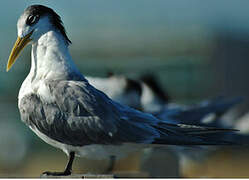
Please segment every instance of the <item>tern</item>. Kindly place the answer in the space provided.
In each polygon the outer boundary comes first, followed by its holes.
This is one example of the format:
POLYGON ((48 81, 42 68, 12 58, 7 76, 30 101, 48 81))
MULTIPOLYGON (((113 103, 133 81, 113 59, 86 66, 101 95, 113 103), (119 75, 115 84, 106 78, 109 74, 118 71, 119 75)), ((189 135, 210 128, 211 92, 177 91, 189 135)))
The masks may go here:
POLYGON ((162 88, 161 84, 160 84, 154 74, 146 74, 142 76, 141 76, 140 80, 142 88, 141 102, 142 110, 145 112, 151 113, 156 112, 162 111, 165 107, 169 107, 170 102, 171 98, 166 90, 162 88))
POLYGON ((91 156, 91 154, 85 154, 84 149, 94 150, 100 147, 103 151, 99 154, 92 155, 93 158, 109 154, 120 155, 121 151, 119 149, 124 146, 129 146, 142 148, 152 144, 167 145, 219 145, 230 144, 229 142, 221 141, 207 135, 211 133, 235 131, 230 129, 222 129, 183 124, 177 124, 169 123, 165 120, 160 120, 150 114, 141 112, 124 105, 115 102, 102 92, 91 85, 80 72, 75 65, 70 55, 68 47, 71 42, 68 37, 60 17, 53 9, 42 5, 32 5, 25 9, 23 13, 18 20, 17 25, 18 37, 10 54, 7 65, 8 72, 23 49, 28 44, 32 44, 31 57, 31 67, 28 75, 21 86, 18 97, 18 105, 22 121, 43 140, 47 143, 64 151, 69 157, 67 165, 63 172, 46 172, 43 174, 56 176, 69 175, 72 173, 72 166, 75 156, 91 156))
POLYGON ((141 103, 140 101, 142 93, 142 87, 140 81, 134 80, 123 75, 116 75, 112 73, 108 73, 108 77, 99 77, 85 76, 89 83, 99 90, 100 90, 110 97, 112 99, 116 101, 121 104, 124 104, 130 107, 140 110, 141 108, 141 103))

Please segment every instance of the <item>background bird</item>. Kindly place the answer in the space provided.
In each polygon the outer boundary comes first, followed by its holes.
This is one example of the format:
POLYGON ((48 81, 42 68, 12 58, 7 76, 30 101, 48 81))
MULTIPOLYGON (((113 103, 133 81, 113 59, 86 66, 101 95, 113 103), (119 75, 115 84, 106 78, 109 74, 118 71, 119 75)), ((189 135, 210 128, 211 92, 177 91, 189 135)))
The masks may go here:
POLYGON ((134 80, 123 75, 116 75, 112 73, 109 73, 108 77, 96 77, 88 76, 84 77, 89 81, 89 83, 99 90, 102 91, 112 99, 120 103, 136 109, 141 109, 141 102, 142 88, 140 82, 136 80, 134 80))

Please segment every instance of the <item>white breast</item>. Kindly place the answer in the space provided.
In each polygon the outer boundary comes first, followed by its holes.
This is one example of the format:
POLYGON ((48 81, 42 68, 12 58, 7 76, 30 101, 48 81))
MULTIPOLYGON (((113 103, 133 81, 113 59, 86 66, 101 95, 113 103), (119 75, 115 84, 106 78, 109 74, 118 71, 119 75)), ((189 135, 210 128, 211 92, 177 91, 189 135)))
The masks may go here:
POLYGON ((30 78, 29 74, 23 82, 19 91, 18 98, 18 105, 20 108, 20 103, 22 98, 27 94, 33 93, 33 91, 31 87, 30 78))
POLYGON ((23 83, 19 91, 18 99, 18 103, 20 106, 21 99, 26 95, 30 95, 31 93, 35 93, 37 95, 44 101, 48 103, 56 101, 55 100, 53 96, 52 96, 48 87, 46 86, 45 81, 46 80, 42 80, 42 79, 36 82, 31 83, 31 79, 30 76, 28 76, 23 83))

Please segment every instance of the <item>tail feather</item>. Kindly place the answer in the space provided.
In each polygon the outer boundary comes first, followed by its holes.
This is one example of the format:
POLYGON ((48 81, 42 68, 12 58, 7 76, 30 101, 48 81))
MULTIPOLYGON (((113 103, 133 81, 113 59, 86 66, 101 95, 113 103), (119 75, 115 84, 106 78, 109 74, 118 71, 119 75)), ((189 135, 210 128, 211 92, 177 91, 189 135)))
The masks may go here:
POLYGON ((182 133, 191 135, 192 134, 203 134, 216 133, 233 132, 238 131, 240 130, 232 129, 221 128, 211 127, 199 126, 195 125, 181 124, 174 124, 166 123, 162 123, 161 122, 160 127, 166 129, 164 130, 170 131, 176 133, 182 133))
POLYGON ((225 133, 238 131, 239 130, 231 129, 227 129, 211 127, 207 127, 191 125, 181 124, 176 124, 162 123, 157 129, 161 132, 161 137, 157 139, 152 143, 157 144, 165 144, 186 145, 236 145, 237 143, 232 141, 228 141, 221 138, 224 136, 219 136, 218 133, 225 133))
MULTIPOLYGON (((177 131, 181 130, 179 131, 189 134, 199 134, 216 133, 233 132, 238 131, 239 130, 233 129, 220 128, 210 127, 199 126, 193 125, 182 124, 178 124, 176 125, 172 125, 174 126, 170 125, 170 126, 177 131)), ((167 126, 169 127, 169 123, 167 126)))

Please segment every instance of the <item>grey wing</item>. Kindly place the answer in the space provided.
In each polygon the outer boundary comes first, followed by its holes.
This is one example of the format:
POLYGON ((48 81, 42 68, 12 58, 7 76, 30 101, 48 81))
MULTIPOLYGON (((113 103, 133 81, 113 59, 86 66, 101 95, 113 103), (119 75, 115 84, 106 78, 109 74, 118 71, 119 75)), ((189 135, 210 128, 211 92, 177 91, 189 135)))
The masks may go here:
POLYGON ((33 129, 36 129, 50 138, 65 144, 73 145, 77 146, 81 146, 85 144, 90 144, 91 142, 87 134, 83 130, 79 131, 79 122, 70 122, 70 117, 68 113, 62 112, 56 103, 45 103, 35 94, 30 94, 22 98, 21 102, 19 107, 22 121, 23 121, 29 126, 33 129))
MULTIPOLYGON (((106 144, 111 143, 122 143, 126 142, 147 143, 151 143, 156 138, 160 137, 160 134, 157 130, 153 125, 156 125, 158 120, 150 115, 151 116, 145 116, 140 112, 126 106, 121 105, 115 102, 108 97, 103 93, 92 86, 88 83, 80 81, 64 81, 52 86, 55 87, 56 95, 65 94, 64 98, 56 97, 57 101, 61 106, 60 108, 64 111, 68 110, 81 119, 85 114, 86 111, 90 117, 95 117, 95 122, 88 120, 89 126, 88 132, 92 132, 91 136, 95 136, 97 138, 95 143, 102 143, 102 139, 106 136, 106 144), (98 134, 101 133, 101 136, 98 134), (130 112, 129 114, 126 112, 130 112)), ((72 117, 73 121, 77 121, 79 120, 72 117)), ((54 84, 52 81, 50 84, 54 84)))
POLYGON ((44 134, 51 138, 63 143, 80 146, 90 144, 117 144, 125 142, 130 142, 147 143, 151 142, 156 138, 160 136, 156 129, 152 126, 155 122, 151 121, 151 123, 141 123, 141 121, 146 121, 142 118, 135 118, 139 121, 133 120, 127 117, 125 112, 121 110, 117 104, 116 104, 104 94, 94 88, 86 82, 80 81, 50 81, 46 83, 51 93, 51 97, 55 101, 52 103, 47 103, 35 94, 31 94, 25 97, 21 100, 20 111, 22 118, 22 120, 30 126, 34 126, 44 134))
POLYGON ((29 126, 34 126, 45 135, 60 142, 71 145, 81 146, 89 144, 116 144, 128 142, 133 143, 147 143, 170 144, 180 144, 184 145, 191 144, 222 144, 223 142, 215 141, 208 136, 204 137, 211 132, 221 132, 230 130, 175 124, 171 124, 159 120, 152 115, 140 112, 126 106, 118 104, 110 99, 103 93, 99 91, 84 81, 48 81, 47 86, 50 90, 50 94, 52 102, 46 102, 35 94, 31 94, 23 98, 19 107, 22 118, 29 126))

